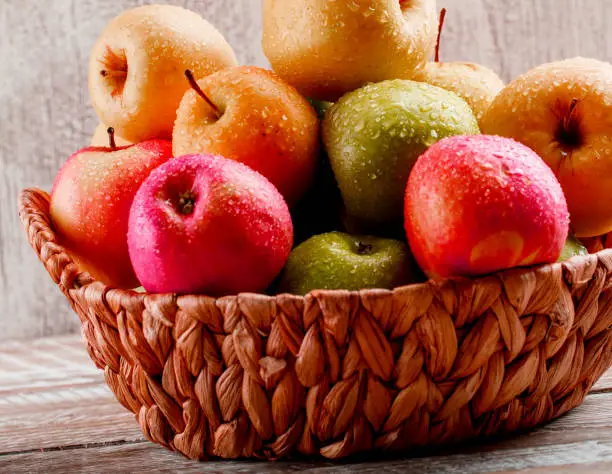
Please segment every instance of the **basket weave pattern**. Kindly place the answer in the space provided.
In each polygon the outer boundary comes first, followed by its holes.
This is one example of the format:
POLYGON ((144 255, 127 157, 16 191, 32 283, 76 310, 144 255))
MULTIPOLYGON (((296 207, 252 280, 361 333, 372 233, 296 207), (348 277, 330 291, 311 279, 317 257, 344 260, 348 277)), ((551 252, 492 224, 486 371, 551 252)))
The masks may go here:
POLYGON ((558 264, 511 271, 479 279, 454 279, 411 286, 390 291, 333 292, 319 291, 305 297, 282 295, 275 297, 247 294, 217 299, 200 296, 149 295, 110 289, 79 270, 55 238, 48 217, 49 199, 47 193, 33 189, 22 192, 20 213, 29 241, 81 320, 83 333, 91 359, 105 372, 106 381, 120 402, 135 414, 146 438, 193 459, 250 457, 276 459, 299 453, 335 459, 366 451, 405 451, 420 446, 454 442, 480 436, 527 429, 549 421, 580 404, 596 380, 612 365, 612 250, 558 264))

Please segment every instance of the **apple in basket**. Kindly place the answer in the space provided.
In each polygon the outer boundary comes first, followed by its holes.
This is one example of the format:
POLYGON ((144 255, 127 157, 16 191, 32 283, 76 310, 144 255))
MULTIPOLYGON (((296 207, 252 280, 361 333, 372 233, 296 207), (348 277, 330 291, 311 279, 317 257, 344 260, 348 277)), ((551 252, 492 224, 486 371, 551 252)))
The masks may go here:
POLYGON ((288 206, 279 192, 266 178, 241 163, 211 155, 187 155, 170 161, 154 171, 141 187, 134 200, 130 214, 128 236, 129 253, 137 275, 146 290, 153 293, 200 293, 212 296, 219 296, 244 292, 264 292, 281 271, 287 260, 293 244, 293 226, 288 206))
POLYGON ((173 137, 174 156, 202 153, 218 155, 243 163, 260 173, 275 185, 292 207, 297 202, 311 185, 317 164, 319 143, 319 124, 315 110, 306 99, 272 72, 256 67, 238 67, 223 70, 197 81, 189 69, 185 73, 192 89, 186 93, 178 108, 173 137))
POLYGON ((359 290, 368 288, 391 289, 417 281, 421 275, 406 243, 395 240, 368 236, 355 236, 340 232, 332 232, 312 237, 295 248, 290 256, 279 283, 280 291, 294 294, 303 295, 318 289, 359 290))
POLYGON ((600 236, 612 231, 612 112, 612 64, 582 57, 539 66, 511 82, 495 99, 482 121, 483 132, 512 138, 528 146, 540 155, 557 176, 565 194, 571 216, 572 231, 580 238, 600 236))
POLYGON ((68 159, 56 177, 51 194, 50 213, 60 244, 66 247, 81 269, 89 272, 92 276, 108 285, 121 288, 133 288, 139 286, 129 258, 126 236, 131 203, 142 182, 147 178, 151 171, 172 157, 172 145, 169 141, 153 140, 126 147, 117 147, 114 138, 114 131, 109 128, 110 144, 106 147, 92 147, 81 150, 68 159))
POLYGON ((344 94, 370 83, 393 79, 411 79, 416 71, 422 68, 435 48, 437 19, 435 0, 404 1, 393 0, 377 1, 265 0, 263 4, 263 49, 274 70, 285 80, 297 88, 302 94, 315 99, 336 100, 344 94))
POLYGON ((326 149, 349 216, 359 221, 358 226, 370 227, 402 220, 405 188, 412 167, 420 155, 429 147, 442 138, 457 135, 479 134, 477 121, 467 103, 455 94, 444 89, 423 83, 406 80, 391 80, 369 85, 345 95, 326 113, 323 125, 323 141, 326 149))
POLYGON ((216 28, 197 13, 177 6, 167 5, 144 5, 124 12, 111 21, 99 37, 91 53, 89 71, 89 88, 92 103, 101 122, 113 126, 121 138, 134 142, 155 138, 171 139, 178 104, 189 87, 183 76, 184 70, 189 68, 200 78, 222 69, 237 65, 237 60, 231 47, 216 28))
POLYGON ((488 136, 464 136, 444 139, 429 149, 417 162, 408 181, 405 202, 405 226, 411 249, 424 272, 430 277, 467 276, 491 273, 508 268, 555 262, 559 259, 569 232, 569 215, 565 198, 560 185, 553 173, 539 156, 527 147, 507 138, 488 136))

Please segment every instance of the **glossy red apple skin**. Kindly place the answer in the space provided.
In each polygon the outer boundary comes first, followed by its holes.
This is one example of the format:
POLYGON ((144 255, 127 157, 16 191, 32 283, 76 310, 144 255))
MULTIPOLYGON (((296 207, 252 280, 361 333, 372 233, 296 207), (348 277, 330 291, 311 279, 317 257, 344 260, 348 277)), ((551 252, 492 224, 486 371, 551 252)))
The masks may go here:
POLYGON ((293 227, 288 207, 280 193, 266 178, 241 163, 213 155, 187 155, 170 161, 153 172, 137 193, 131 210, 128 235, 129 249, 134 268, 144 288, 151 293, 197 293, 212 296, 264 291, 281 271, 287 260, 293 244, 293 227), (184 206, 187 201, 192 202, 189 207, 184 206))
POLYGON ((127 233, 130 208, 135 194, 142 183, 154 169, 172 157, 172 146, 170 141, 152 140, 135 145, 119 148, 90 147, 77 152, 67 160, 56 177, 51 194, 50 212, 54 229, 60 242, 68 251, 82 270, 88 271, 93 277, 112 287, 123 288, 136 288, 139 283, 133 270, 129 256, 127 242, 127 233))
POLYGON ((559 258, 569 231, 569 215, 566 201, 560 185, 553 173, 540 157, 528 148, 510 139, 481 135, 454 137, 440 141, 419 158, 409 178, 405 202, 405 226, 411 248, 420 266, 430 278, 483 275, 514 267, 554 262, 559 258))

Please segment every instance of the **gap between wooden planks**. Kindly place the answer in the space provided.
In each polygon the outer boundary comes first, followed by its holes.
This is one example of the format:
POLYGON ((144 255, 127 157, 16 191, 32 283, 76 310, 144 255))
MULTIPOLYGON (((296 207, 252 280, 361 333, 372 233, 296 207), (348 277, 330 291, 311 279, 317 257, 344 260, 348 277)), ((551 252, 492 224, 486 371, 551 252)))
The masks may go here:
POLYGON ((447 472, 451 473, 510 472, 541 473, 556 472, 612 472, 612 370, 603 376, 582 406, 561 419, 530 433, 500 441, 445 450, 438 453, 427 452, 426 457, 353 464, 309 463, 260 463, 230 462, 197 464, 144 441, 133 415, 121 407, 105 384, 103 374, 90 361, 78 335, 24 342, 0 343, 0 472, 65 472, 70 471, 105 472, 153 472, 179 469, 183 472, 216 472, 267 473, 308 470, 321 473, 334 472, 373 472, 382 470, 386 472, 447 472))

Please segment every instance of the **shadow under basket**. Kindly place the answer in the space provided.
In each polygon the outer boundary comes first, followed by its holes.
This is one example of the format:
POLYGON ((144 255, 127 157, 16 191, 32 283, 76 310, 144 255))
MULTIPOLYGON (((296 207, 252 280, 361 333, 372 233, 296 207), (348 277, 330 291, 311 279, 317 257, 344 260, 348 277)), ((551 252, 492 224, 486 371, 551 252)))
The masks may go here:
POLYGON ((32 247, 81 320, 83 336, 91 359, 105 372, 106 381, 120 403, 134 413, 146 438, 193 459, 228 458, 280 459, 298 454, 336 459, 368 451, 408 453, 418 447, 453 443, 479 437, 525 430, 547 422, 578 406, 612 362, 612 250, 573 259, 564 263, 510 271, 477 279, 451 279, 392 290, 317 291, 305 297, 245 294, 217 299, 194 295, 149 295, 109 288, 80 270, 56 240, 49 219, 49 195, 31 188, 20 195, 20 215, 32 247))

